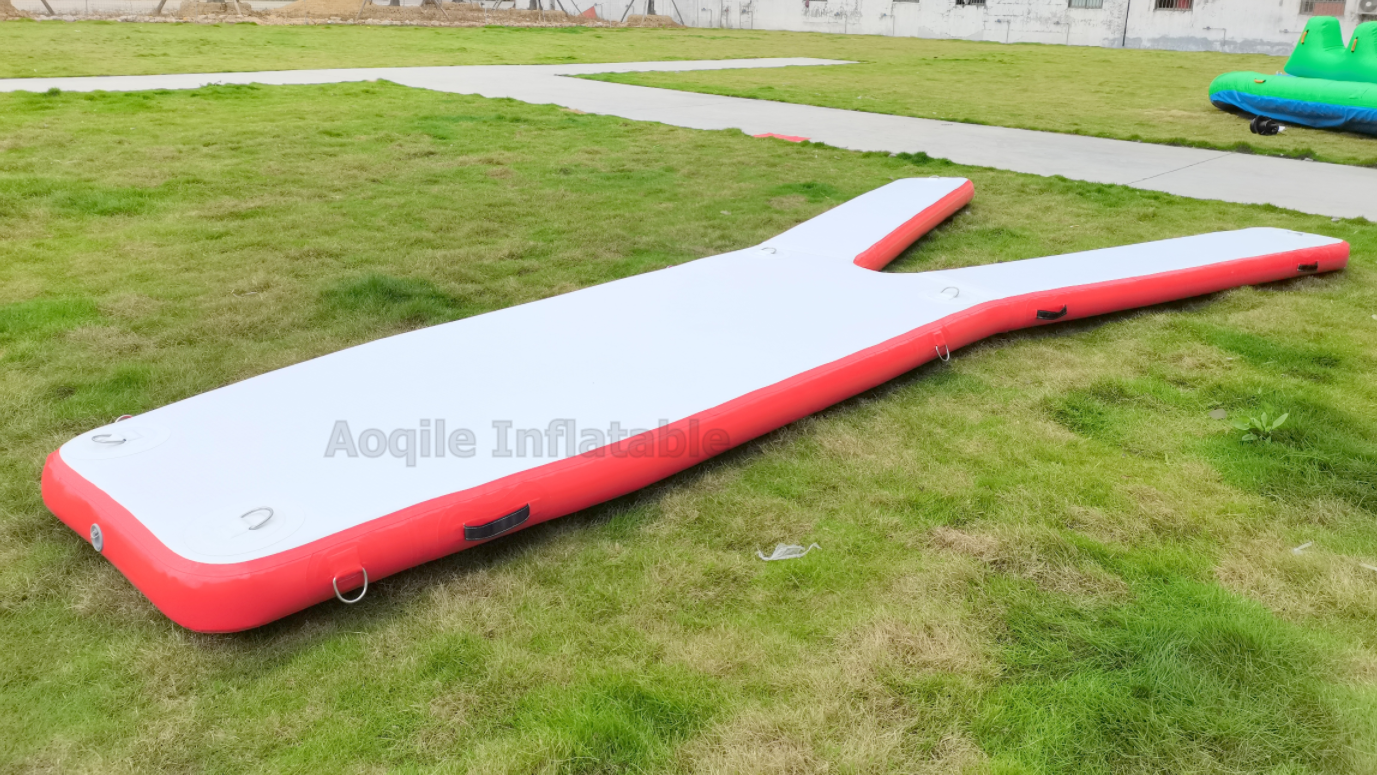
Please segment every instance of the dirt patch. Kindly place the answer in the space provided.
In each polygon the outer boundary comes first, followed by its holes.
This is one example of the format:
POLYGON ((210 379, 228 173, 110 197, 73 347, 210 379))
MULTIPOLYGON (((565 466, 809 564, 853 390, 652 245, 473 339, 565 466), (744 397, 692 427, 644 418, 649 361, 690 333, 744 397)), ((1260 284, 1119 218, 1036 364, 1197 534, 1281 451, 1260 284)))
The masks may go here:
MULTIPOLYGON (((558 11, 516 10, 486 10, 477 4, 459 3, 446 3, 442 6, 396 6, 381 4, 365 4, 360 11, 360 0, 298 0, 266 14, 266 18, 297 19, 329 19, 370 21, 376 23, 425 23, 460 26, 481 26, 490 25, 524 27, 611 26, 639 26, 628 23, 624 25, 593 18, 567 15, 558 11)), ((666 25, 659 21, 660 17, 648 17, 652 20, 640 26, 679 26, 672 23, 666 25)))
POLYGON ((913 623, 890 618, 879 620, 853 633, 842 641, 848 662, 843 669, 859 682, 866 673, 889 672, 909 676, 923 672, 935 672, 974 675, 989 672, 990 666, 980 635, 966 621, 937 619, 913 623))
POLYGON ((1377 656, 1367 651, 1355 651, 1349 654, 1349 668, 1348 673, 1359 686, 1377 687, 1377 656))
POLYGON ((689 743, 679 755, 691 765, 687 769, 716 773, 755 773, 759 775, 789 775, 824 772, 828 769, 825 757, 810 739, 824 723, 835 725, 837 721, 816 710, 759 708, 736 714, 728 720, 714 725, 689 743))
POLYGON ((768 202, 769 206, 774 209, 787 211, 796 209, 808 203, 807 200, 803 195, 787 195, 771 198, 768 202))
MULTIPOLYGON (((683 26, 668 16, 630 16, 625 22, 572 15, 556 10, 486 10, 479 4, 445 2, 442 6, 360 5, 359 0, 300 0, 273 10, 253 10, 248 3, 240 2, 237 9, 233 2, 207 2, 203 0, 183 0, 175 12, 157 16, 107 13, 65 14, 54 18, 70 21, 96 19, 151 23, 188 22, 215 24, 231 22, 245 22, 263 25, 307 25, 315 23, 357 23, 365 25, 467 27, 493 26, 516 27, 627 27, 678 28, 683 26)), ((26 18, 31 15, 15 9, 11 0, 0 0, 0 20, 26 18)))
POLYGON ((934 547, 977 559, 995 571, 1031 581, 1044 591, 1056 592, 1084 598, 1122 599, 1129 596, 1130 590, 1124 581, 1081 555, 1077 549, 1054 532, 1045 530, 1004 528, 991 533, 973 533, 939 525, 931 533, 931 542, 934 547))
POLYGON ((68 340, 85 348, 94 354, 108 358, 127 356, 145 348, 148 343, 140 336, 113 326, 93 325, 79 326, 67 334, 68 340))
POLYGON ((944 526, 937 526, 932 531, 932 543, 936 547, 953 551, 992 564, 1001 557, 1001 542, 992 536, 974 534, 944 526))
MULTIPOLYGON (((326 18, 354 18, 360 11, 360 3, 355 0, 297 0, 271 12, 270 16, 326 18)), ((399 16, 403 12, 411 12, 411 18, 427 18, 431 15, 438 19, 442 17, 433 7, 409 8, 367 5, 363 6, 365 14, 370 14, 369 18, 380 18, 376 14, 382 12, 392 12, 399 16)))
POLYGON ((0 0, 0 19, 10 19, 29 18, 29 15, 16 9, 10 0, 0 0))
POLYGON ((650 27, 661 28, 678 27, 682 26, 669 16, 661 15, 630 15, 626 20, 624 26, 633 27, 650 27))
POLYGON ((139 294, 122 294, 99 304, 101 312, 106 315, 127 320, 137 320, 157 313, 163 306, 162 302, 151 297, 139 294))
POLYGON ((783 775, 840 771, 913 773, 982 771, 985 756, 963 733, 961 697, 969 696, 999 668, 989 659, 994 646, 981 626, 958 610, 925 607, 920 610, 882 612, 877 618, 840 635, 831 648, 819 650, 814 658, 780 671, 779 665, 762 668, 759 656, 741 663, 764 686, 774 686, 774 702, 746 709, 716 722, 681 750, 685 770, 719 773, 772 773, 783 775))
POLYGON ((198 16, 213 15, 231 16, 241 14, 248 16, 253 14, 250 3, 239 1, 237 10, 234 2, 200 2, 196 0, 183 0, 176 13, 178 18, 193 18, 198 16))
POLYGON ((1322 546, 1309 546, 1298 555, 1280 538, 1268 536, 1245 543, 1223 558, 1216 570, 1217 579, 1227 588, 1259 602, 1281 617, 1294 622, 1334 619, 1362 622, 1377 618, 1377 573, 1362 566, 1373 563, 1372 559, 1348 556, 1328 551, 1322 546))

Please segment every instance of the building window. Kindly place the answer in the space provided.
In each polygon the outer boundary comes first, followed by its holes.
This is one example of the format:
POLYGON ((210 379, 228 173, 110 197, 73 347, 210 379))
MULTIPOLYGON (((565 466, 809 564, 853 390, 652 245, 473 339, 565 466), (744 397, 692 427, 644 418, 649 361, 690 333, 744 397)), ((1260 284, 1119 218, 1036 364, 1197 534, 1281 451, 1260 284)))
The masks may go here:
POLYGON ((1103 5, 1103 0, 1068 0, 1068 8, 1102 9, 1103 5))
POLYGON ((1345 0, 1301 0, 1300 7, 1300 14, 1305 15, 1336 16, 1343 17, 1345 10, 1345 0))
POLYGON ((1156 10, 1192 10, 1193 0, 1156 0, 1155 7, 1156 10))

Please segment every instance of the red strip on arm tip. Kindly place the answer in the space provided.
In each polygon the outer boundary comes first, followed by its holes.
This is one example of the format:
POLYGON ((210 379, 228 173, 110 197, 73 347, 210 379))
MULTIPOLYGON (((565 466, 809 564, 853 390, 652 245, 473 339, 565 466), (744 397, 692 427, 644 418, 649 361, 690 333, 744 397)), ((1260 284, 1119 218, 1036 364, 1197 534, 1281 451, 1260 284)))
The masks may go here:
POLYGON ((856 257, 853 264, 878 272, 917 240, 970 202, 974 194, 974 184, 968 180, 954 191, 919 213, 856 257))

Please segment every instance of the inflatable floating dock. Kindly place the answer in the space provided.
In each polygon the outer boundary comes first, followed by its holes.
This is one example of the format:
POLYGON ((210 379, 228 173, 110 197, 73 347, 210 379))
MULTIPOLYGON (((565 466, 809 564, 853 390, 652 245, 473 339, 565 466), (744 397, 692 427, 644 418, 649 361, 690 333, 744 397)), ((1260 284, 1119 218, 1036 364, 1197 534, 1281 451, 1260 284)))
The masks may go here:
POLYGON ((1031 260, 913 274, 876 272, 971 199, 973 188, 967 179, 900 179, 850 201, 760 245, 434 327, 389 337, 249 379, 81 434, 50 455, 43 473, 43 495, 50 509, 109 559, 166 615, 193 631, 233 631, 251 628, 337 596, 348 603, 363 595, 367 582, 628 493, 996 333, 1342 268, 1349 248, 1340 240, 1279 229, 1247 229, 1031 260))

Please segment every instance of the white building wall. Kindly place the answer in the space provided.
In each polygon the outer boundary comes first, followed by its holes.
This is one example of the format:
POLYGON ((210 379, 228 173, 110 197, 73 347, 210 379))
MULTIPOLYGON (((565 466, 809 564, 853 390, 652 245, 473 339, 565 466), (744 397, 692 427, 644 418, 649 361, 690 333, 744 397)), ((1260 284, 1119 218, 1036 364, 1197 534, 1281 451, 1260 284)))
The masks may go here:
MULTIPOLYGON (((681 18, 688 26, 778 30, 976 40, 1015 43, 1036 43, 1288 55, 1310 15, 1300 13, 1303 0, 1195 0, 1190 10, 1157 9, 1157 0, 1104 0, 1102 9, 1068 8, 1069 0, 988 0, 985 5, 958 5, 955 0, 894 1, 890 0, 656 0, 656 12, 681 18)), ((1364 17, 1359 11, 1360 0, 1347 0, 1341 22, 1347 37, 1361 20, 1377 20, 1377 12, 1364 17)), ((644 0, 635 0, 638 9, 644 0)))

